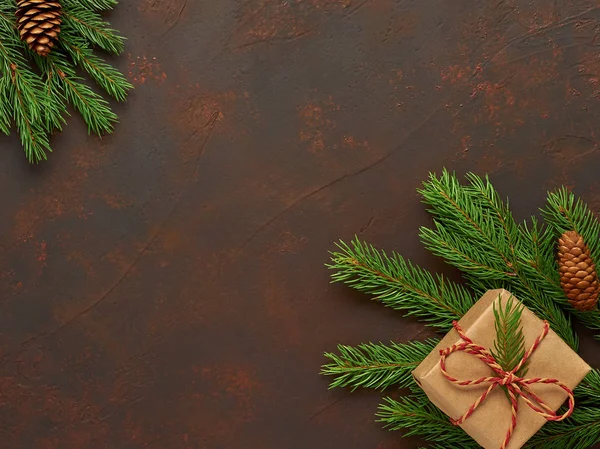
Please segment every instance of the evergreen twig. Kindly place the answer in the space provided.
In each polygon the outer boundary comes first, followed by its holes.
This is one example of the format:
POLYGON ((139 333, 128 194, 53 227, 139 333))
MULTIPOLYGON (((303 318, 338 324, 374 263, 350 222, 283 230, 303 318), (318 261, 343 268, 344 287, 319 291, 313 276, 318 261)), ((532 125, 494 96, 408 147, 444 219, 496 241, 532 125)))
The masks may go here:
POLYGON ((339 354, 325 353, 325 355, 331 362, 322 366, 321 374, 335 376, 331 383, 329 388, 344 387, 349 387, 353 390, 360 387, 378 389, 384 389, 392 385, 403 389, 413 382, 411 373, 434 348, 439 340, 431 339, 424 342, 417 341, 401 344, 391 342, 389 345, 369 343, 354 347, 343 345, 338 345, 339 354))
POLYGON ((331 263, 327 266, 334 271, 331 278, 335 282, 342 282, 358 290, 372 295, 386 306, 402 311, 408 316, 415 315, 431 326, 446 330, 450 328, 453 320, 460 319, 474 303, 472 294, 465 288, 438 275, 434 276, 429 272, 406 261, 399 254, 393 253, 389 256, 383 251, 378 250, 356 238, 350 245, 343 242, 337 244, 339 251, 331 253, 331 263))
POLYGON ((600 441, 600 408, 592 408, 577 406, 570 418, 562 422, 549 422, 537 433, 530 440, 524 447, 534 449, 586 449, 591 447, 600 441))
POLYGON ((447 416, 428 401, 418 397, 403 397, 397 401, 387 397, 380 406, 377 415, 380 422, 384 423, 385 427, 391 430, 403 430, 403 437, 419 436, 428 441, 434 442, 446 448, 455 448, 474 449, 480 447, 475 441, 459 427, 452 425, 447 416))
POLYGON ((96 12, 78 5, 72 5, 64 9, 63 16, 63 30, 70 34, 80 35, 88 40, 93 44, 113 54, 120 54, 124 49, 124 41, 123 37, 119 36, 116 30, 111 29, 108 23, 102 20, 101 16, 96 12))
POLYGON ((600 407, 600 370, 596 369, 591 371, 577 387, 574 392, 575 394, 577 406, 593 406, 600 407))
POLYGON ((111 9, 117 4, 117 0, 63 0, 63 23, 58 45, 48 57, 42 58, 33 53, 20 39, 15 20, 16 3, 12 0, 0 0, 0 131, 9 135, 13 124, 18 131, 26 156, 31 163, 45 160, 51 149, 49 138, 52 132, 61 130, 68 113, 67 107, 70 103, 81 115, 90 131, 99 135, 112 132, 117 117, 111 110, 108 102, 86 85, 76 72, 76 66, 80 66, 109 95, 120 101, 124 101, 132 85, 121 73, 93 52, 94 46, 117 55, 123 51, 123 40, 97 12, 111 9), (32 63, 36 66, 37 70, 33 70, 32 63))
POLYGON ((116 0, 62 0, 65 6, 70 7, 74 7, 79 6, 96 11, 109 10, 113 8, 117 5, 118 1, 116 0))
POLYGON ((484 180, 472 174, 467 175, 468 184, 463 186, 455 175, 445 170, 439 178, 433 173, 420 191, 434 218, 434 229, 421 228, 421 238, 426 248, 461 270, 470 284, 478 291, 502 287, 509 289, 536 314, 549 322, 553 329, 575 350, 578 345, 578 339, 572 328, 569 317, 563 312, 553 297, 547 295, 548 286, 541 288, 538 284, 540 276, 530 277, 532 267, 530 261, 535 258, 537 249, 522 233, 523 228, 517 225, 507 205, 499 197, 488 178, 484 180))
MULTIPOLYGON (((494 327, 495 325, 496 336, 491 353, 498 364, 506 371, 512 371, 524 357, 525 353, 525 340, 521 324, 521 318, 523 309, 511 296, 505 303, 504 308, 501 304, 497 309, 494 303, 493 310, 495 320, 494 327)), ((525 367, 521 367, 521 373, 525 367)))

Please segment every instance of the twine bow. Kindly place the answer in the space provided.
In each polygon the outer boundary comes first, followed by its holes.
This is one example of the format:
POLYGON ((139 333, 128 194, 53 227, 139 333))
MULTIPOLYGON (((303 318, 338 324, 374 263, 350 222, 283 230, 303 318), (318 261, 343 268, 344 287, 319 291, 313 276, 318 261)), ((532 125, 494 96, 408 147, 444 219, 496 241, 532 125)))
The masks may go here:
POLYGON ((454 425, 459 425, 466 421, 485 400, 490 393, 499 385, 506 387, 511 405, 511 422, 505 438, 500 449, 505 449, 509 443, 517 424, 518 399, 519 395, 526 402, 529 407, 549 421, 561 421, 567 418, 573 413, 575 402, 572 390, 557 379, 547 378, 522 378, 515 375, 527 361, 548 333, 549 325, 547 321, 543 321, 543 330, 515 368, 510 371, 504 371, 487 349, 475 343, 467 336, 456 321, 452 324, 463 341, 440 351, 441 358, 440 362, 441 372, 446 379, 460 386, 471 386, 489 382, 489 387, 469 408, 458 420, 450 419, 454 425), (464 352, 474 355, 488 365, 497 376, 484 377, 474 380, 459 380, 451 376, 446 370, 446 358, 454 352, 464 352), (554 384, 563 389, 568 395, 568 409, 563 415, 558 415, 539 397, 528 386, 535 383, 544 384, 554 384))

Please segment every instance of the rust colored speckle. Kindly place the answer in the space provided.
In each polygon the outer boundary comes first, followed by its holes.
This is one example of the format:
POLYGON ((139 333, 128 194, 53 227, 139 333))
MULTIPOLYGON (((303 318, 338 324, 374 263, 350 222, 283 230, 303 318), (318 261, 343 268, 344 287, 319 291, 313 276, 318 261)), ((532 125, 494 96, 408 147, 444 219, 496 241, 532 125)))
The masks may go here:
POLYGON ((483 83, 478 83, 471 94, 471 99, 481 94, 484 98, 485 108, 487 111, 487 118, 492 119, 496 116, 497 112, 504 109, 503 106, 512 107, 515 103, 515 99, 511 91, 499 83, 492 83, 488 81, 481 82, 483 83))
POLYGON ((244 8, 243 13, 228 37, 227 46, 233 50, 248 50, 260 44, 273 43, 282 43, 291 42, 313 34, 315 26, 314 13, 339 12, 352 10, 353 0, 309 0, 298 2, 293 2, 285 0, 261 0, 254 2, 248 2, 244 8))
POLYGON ((245 367, 229 364, 224 364, 203 368, 201 371, 201 377, 212 383, 216 387, 211 390, 211 395, 216 398, 225 398, 232 399, 236 404, 235 408, 232 412, 240 422, 247 422, 252 420, 254 415, 254 410, 253 399, 259 394, 263 387, 252 371, 245 367))
MULTIPOLYGON (((24 162, 18 135, 0 136, 3 162, 0 275, 1 339, 0 405, 5 409, 1 440, 6 448, 222 449, 309 448, 387 449, 425 445, 416 440, 401 442, 373 421, 373 404, 381 396, 327 391, 327 380, 318 375, 322 352, 367 340, 407 341, 424 332, 420 322, 401 318, 340 286, 329 286, 325 263, 334 239, 358 235, 382 248, 396 249, 432 270, 439 268, 410 237, 428 219, 414 191, 429 173, 447 169, 489 175, 505 197, 516 198, 515 215, 524 216, 543 205, 545 192, 563 184, 582 194, 596 212, 600 207, 600 184, 594 182, 600 157, 600 54, 600 10, 590 2, 505 1, 465 2, 378 0, 135 0, 114 9, 106 19, 120 26, 135 18, 136 25, 122 30, 128 36, 125 74, 138 88, 126 104, 114 104, 121 121, 112 136, 89 138, 82 119, 69 120, 69 131, 52 137, 53 152, 48 162, 32 168, 24 162)), ((582 339, 582 348, 598 366, 588 333, 582 339)))
POLYGON ((299 116, 302 122, 302 128, 299 134, 300 141, 307 143, 309 152, 316 154, 322 152, 325 148, 325 132, 335 128, 336 124, 333 118, 333 114, 340 109, 340 106, 334 103, 330 95, 328 99, 322 102, 311 102, 300 107, 298 111, 299 116))
POLYGON ((304 236, 303 237, 299 237, 288 231, 285 231, 280 234, 277 242, 275 246, 275 250, 281 253, 295 253, 303 246, 308 242, 308 238, 304 236))
MULTIPOLYGON (((600 55, 596 52, 591 52, 585 54, 577 68, 578 76, 585 80, 586 95, 592 98, 596 98, 600 97, 600 55)), ((571 87, 570 90, 572 96, 578 96, 582 94, 575 88, 571 87)))
POLYGON ((124 195, 120 194, 102 193, 101 197, 105 204, 111 208, 111 209, 118 210, 129 208, 133 205, 133 201, 125 198, 124 195))
POLYGON ((468 81, 476 73, 471 66, 462 67, 458 65, 453 65, 441 70, 440 75, 442 80, 451 84, 455 84, 468 81))
POLYGON ((366 151, 370 151, 369 143, 365 138, 361 141, 355 137, 351 135, 346 135, 343 139, 343 146, 347 148, 353 149, 357 149, 366 151))
POLYGON ((39 264, 39 273, 41 273, 43 269, 43 268, 47 266, 47 260, 48 256, 47 251, 47 242, 43 240, 37 244, 36 258, 39 264))
POLYGON ((147 83, 151 83, 155 85, 161 85, 167 78, 167 74, 162 69, 160 62, 154 57, 149 58, 145 56, 142 57, 138 56, 133 60, 131 55, 129 55, 130 61, 127 76, 132 83, 136 85, 142 85, 147 83))
POLYGON ((401 83, 404 77, 404 72, 400 69, 394 69, 396 70, 392 70, 392 73, 388 81, 390 85, 394 87, 394 89, 397 89, 399 84, 401 83))

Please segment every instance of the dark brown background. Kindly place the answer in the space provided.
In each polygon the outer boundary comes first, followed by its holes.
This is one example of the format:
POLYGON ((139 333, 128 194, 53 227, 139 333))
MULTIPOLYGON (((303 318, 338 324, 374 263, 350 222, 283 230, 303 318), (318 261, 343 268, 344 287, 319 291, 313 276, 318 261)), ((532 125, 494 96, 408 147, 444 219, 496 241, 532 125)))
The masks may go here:
MULTIPOLYGON (((600 9, 592 1, 352 0, 125 0, 109 18, 129 39, 125 56, 113 60, 137 87, 127 104, 115 106, 122 120, 115 134, 104 139, 87 138, 80 119, 74 116, 64 134, 53 138, 55 153, 40 167, 27 166, 16 138, 0 138, 0 236, 0 439, 3 448, 164 448, 241 449, 412 448, 419 443, 382 430, 373 417, 380 393, 327 391, 327 380, 318 375, 323 352, 343 343, 426 337, 424 328, 329 280, 324 264, 334 240, 358 235, 382 248, 399 251, 434 271, 444 268, 418 243, 417 228, 429 220, 414 191, 432 170, 450 169, 488 173, 502 194, 510 196, 516 215, 522 219, 542 206, 546 190, 566 184, 600 210, 598 125, 600 117, 600 9)), ((583 354, 594 363, 597 346, 584 344, 583 354)))

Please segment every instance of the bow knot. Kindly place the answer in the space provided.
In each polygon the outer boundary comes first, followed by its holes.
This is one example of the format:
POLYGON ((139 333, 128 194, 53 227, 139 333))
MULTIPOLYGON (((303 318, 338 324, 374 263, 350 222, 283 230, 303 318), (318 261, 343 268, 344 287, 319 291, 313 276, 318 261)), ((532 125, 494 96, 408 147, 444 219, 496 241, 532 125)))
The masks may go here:
POLYGON ((561 421, 569 417, 573 412, 575 404, 573 392, 564 384, 557 379, 545 378, 521 378, 515 374, 523 367, 549 331, 549 325, 547 321, 543 321, 543 330, 513 370, 505 371, 496 361, 492 354, 485 348, 474 343, 464 332, 456 320, 453 324, 462 341, 440 351, 440 366, 443 376, 451 382, 459 386, 469 386, 489 383, 488 387, 482 394, 458 420, 451 419, 452 424, 459 425, 469 418, 493 390, 499 385, 506 387, 511 405, 511 422, 505 438, 500 449, 506 449, 517 424, 518 397, 522 398, 529 407, 549 421, 561 421), (451 376, 446 369, 446 360, 453 352, 465 352, 475 356, 488 365, 496 375, 473 380, 459 380, 451 376), (568 396, 568 409, 563 415, 558 415, 539 397, 528 386, 535 383, 548 384, 553 384, 564 390, 568 396))
POLYGON ((521 379, 512 372, 508 372, 504 377, 500 379, 499 384, 505 386, 511 385, 519 382, 521 379))

